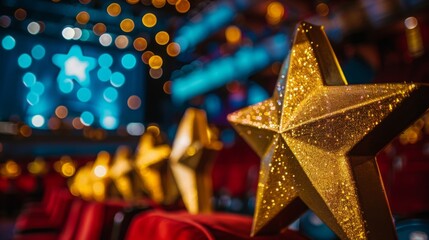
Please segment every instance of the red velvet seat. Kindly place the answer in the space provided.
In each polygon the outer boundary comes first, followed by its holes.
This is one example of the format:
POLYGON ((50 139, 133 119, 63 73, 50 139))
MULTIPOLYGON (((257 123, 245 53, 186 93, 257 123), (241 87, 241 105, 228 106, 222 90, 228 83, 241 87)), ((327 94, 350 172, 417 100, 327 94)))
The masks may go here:
POLYGON ((182 212, 176 212, 170 213, 159 211, 150 211, 152 212, 143 213, 135 217, 131 223, 126 236, 127 240, 147 239, 168 240, 166 239, 186 240, 190 239, 195 240, 212 240, 216 239, 229 240, 248 240, 252 239, 259 240, 278 240, 282 239, 297 240, 307 239, 298 233, 290 230, 276 236, 256 237, 250 237, 250 233, 252 222, 252 218, 250 217, 224 213, 193 215, 182 212))
POLYGON ((63 240, 70 240, 74 239, 74 236, 82 214, 84 206, 84 201, 80 199, 75 199, 73 202, 68 215, 67 220, 59 233, 52 232, 44 233, 33 233, 16 235, 14 238, 16 240, 48 240, 52 239, 63 240))
POLYGON ((33 211, 26 214, 21 215, 17 220, 15 224, 15 232, 18 233, 40 231, 59 231, 63 225, 67 218, 71 203, 73 199, 72 195, 66 189, 59 191, 58 195, 55 200, 52 204, 47 211, 33 211))

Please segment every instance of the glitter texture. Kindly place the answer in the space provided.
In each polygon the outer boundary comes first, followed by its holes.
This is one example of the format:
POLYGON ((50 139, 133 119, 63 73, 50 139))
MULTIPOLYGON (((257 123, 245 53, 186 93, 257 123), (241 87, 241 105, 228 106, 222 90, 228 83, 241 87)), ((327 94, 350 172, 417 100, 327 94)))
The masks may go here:
POLYGON ((348 85, 344 77, 322 27, 315 26, 302 22, 297 28, 293 45, 289 56, 286 60, 281 72, 272 98, 263 102, 240 110, 229 115, 228 119, 241 136, 246 140, 261 158, 261 165, 252 235, 275 233, 286 227, 310 207, 341 239, 396 239, 396 234, 374 156, 388 142, 428 108, 428 86, 410 84, 348 85), (426 101, 424 106, 419 101, 426 101))
POLYGON ((205 111, 193 108, 189 108, 185 113, 180 123, 174 140, 170 158, 170 164, 176 181, 184 203, 188 211, 191 213, 211 212, 212 187, 211 178, 211 168, 216 152, 222 148, 221 142, 217 141, 217 137, 208 126, 206 115, 205 111))

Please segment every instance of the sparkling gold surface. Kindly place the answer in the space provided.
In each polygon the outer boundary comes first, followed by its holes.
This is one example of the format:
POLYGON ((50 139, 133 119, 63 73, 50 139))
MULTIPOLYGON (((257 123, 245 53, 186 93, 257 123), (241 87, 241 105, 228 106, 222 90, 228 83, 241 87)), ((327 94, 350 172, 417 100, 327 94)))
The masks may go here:
MULTIPOLYGON (((322 28, 305 23, 301 23, 296 30, 294 42, 289 56, 284 65, 273 95, 270 99, 230 114, 228 119, 237 131, 261 157, 261 165, 252 235, 277 232, 293 221, 309 207, 342 239, 395 239, 396 235, 375 160, 374 156, 392 136, 392 132, 399 134, 413 118, 414 113, 408 116, 407 121, 400 121, 394 126, 388 117, 399 116, 393 113, 405 102, 410 103, 409 99, 411 95, 419 90, 420 86, 413 84, 347 85, 340 68, 322 28)), ((407 110, 402 107, 401 111, 407 110)))
POLYGON ((137 172, 141 180, 142 188, 155 202, 165 204, 170 204, 178 198, 178 191, 170 170, 168 166, 168 157, 170 153, 170 148, 167 144, 161 145, 157 145, 153 133, 147 132, 141 137, 137 150, 135 164, 137 172))
POLYGON ((132 165, 130 157, 130 149, 125 146, 119 146, 114 157, 112 165, 109 170, 109 176, 115 186, 121 195, 125 200, 132 200, 134 195, 133 192, 132 182, 129 176, 128 177, 129 173, 132 169, 132 165))
POLYGON ((215 152, 221 149, 222 145, 210 129, 208 125, 205 112, 199 109, 189 108, 185 113, 179 125, 173 144, 170 160, 171 167, 184 203, 187 209, 190 213, 211 212, 212 185, 211 180, 211 167, 215 152))

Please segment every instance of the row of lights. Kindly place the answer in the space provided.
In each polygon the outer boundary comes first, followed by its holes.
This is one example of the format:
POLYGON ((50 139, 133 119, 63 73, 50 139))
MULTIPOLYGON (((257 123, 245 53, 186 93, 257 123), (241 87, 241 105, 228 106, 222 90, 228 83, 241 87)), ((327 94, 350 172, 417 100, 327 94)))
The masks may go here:
MULTIPOLYGON (((68 156, 62 156, 58 161, 54 162, 53 166, 55 171, 59 173, 64 177, 70 177, 74 175, 76 171, 76 163, 68 156)), ((21 167, 15 160, 10 159, 4 163, 0 165, 0 176, 8 178, 15 178, 21 175, 22 171, 21 167)), ((32 174, 37 176, 45 174, 49 171, 49 166, 43 158, 37 157, 35 159, 27 164, 27 168, 28 172, 32 174)))

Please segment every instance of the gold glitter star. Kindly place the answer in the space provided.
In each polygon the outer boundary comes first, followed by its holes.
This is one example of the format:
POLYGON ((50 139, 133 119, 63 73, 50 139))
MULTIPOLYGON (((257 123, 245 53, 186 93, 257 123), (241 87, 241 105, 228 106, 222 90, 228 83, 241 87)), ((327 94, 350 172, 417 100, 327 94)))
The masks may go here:
POLYGON ((134 195, 133 192, 132 184, 131 180, 128 175, 132 169, 132 165, 130 161, 130 149, 125 146, 121 146, 117 149, 112 165, 109 170, 109 176, 115 186, 121 195, 125 200, 132 200, 134 195))
POLYGON ((155 202, 165 204, 172 204, 178 197, 178 190, 170 169, 168 165, 168 157, 170 153, 170 148, 167 144, 159 145, 156 144, 156 139, 154 134, 159 134, 159 130, 157 133, 147 132, 142 135, 137 149, 135 166, 138 174, 141 180, 141 185, 143 189, 155 202))
POLYGON ((396 239, 396 234, 375 159, 375 154, 427 109, 429 101, 429 91, 427 86, 412 84, 347 85, 345 79, 322 27, 318 27, 307 23, 301 23, 297 28, 291 51, 281 72, 272 98, 258 104, 242 109, 227 117, 237 131, 261 157, 261 165, 252 235, 274 233, 287 226, 309 208, 315 212, 341 239, 396 239))
POLYGON ((170 157, 171 167, 184 203, 187 209, 190 213, 211 212, 212 185, 211 180, 211 172, 212 162, 214 158, 214 153, 221 149, 222 145, 216 138, 215 134, 209 129, 206 117, 205 111, 193 108, 189 108, 185 113, 179 125, 174 141, 170 157))

